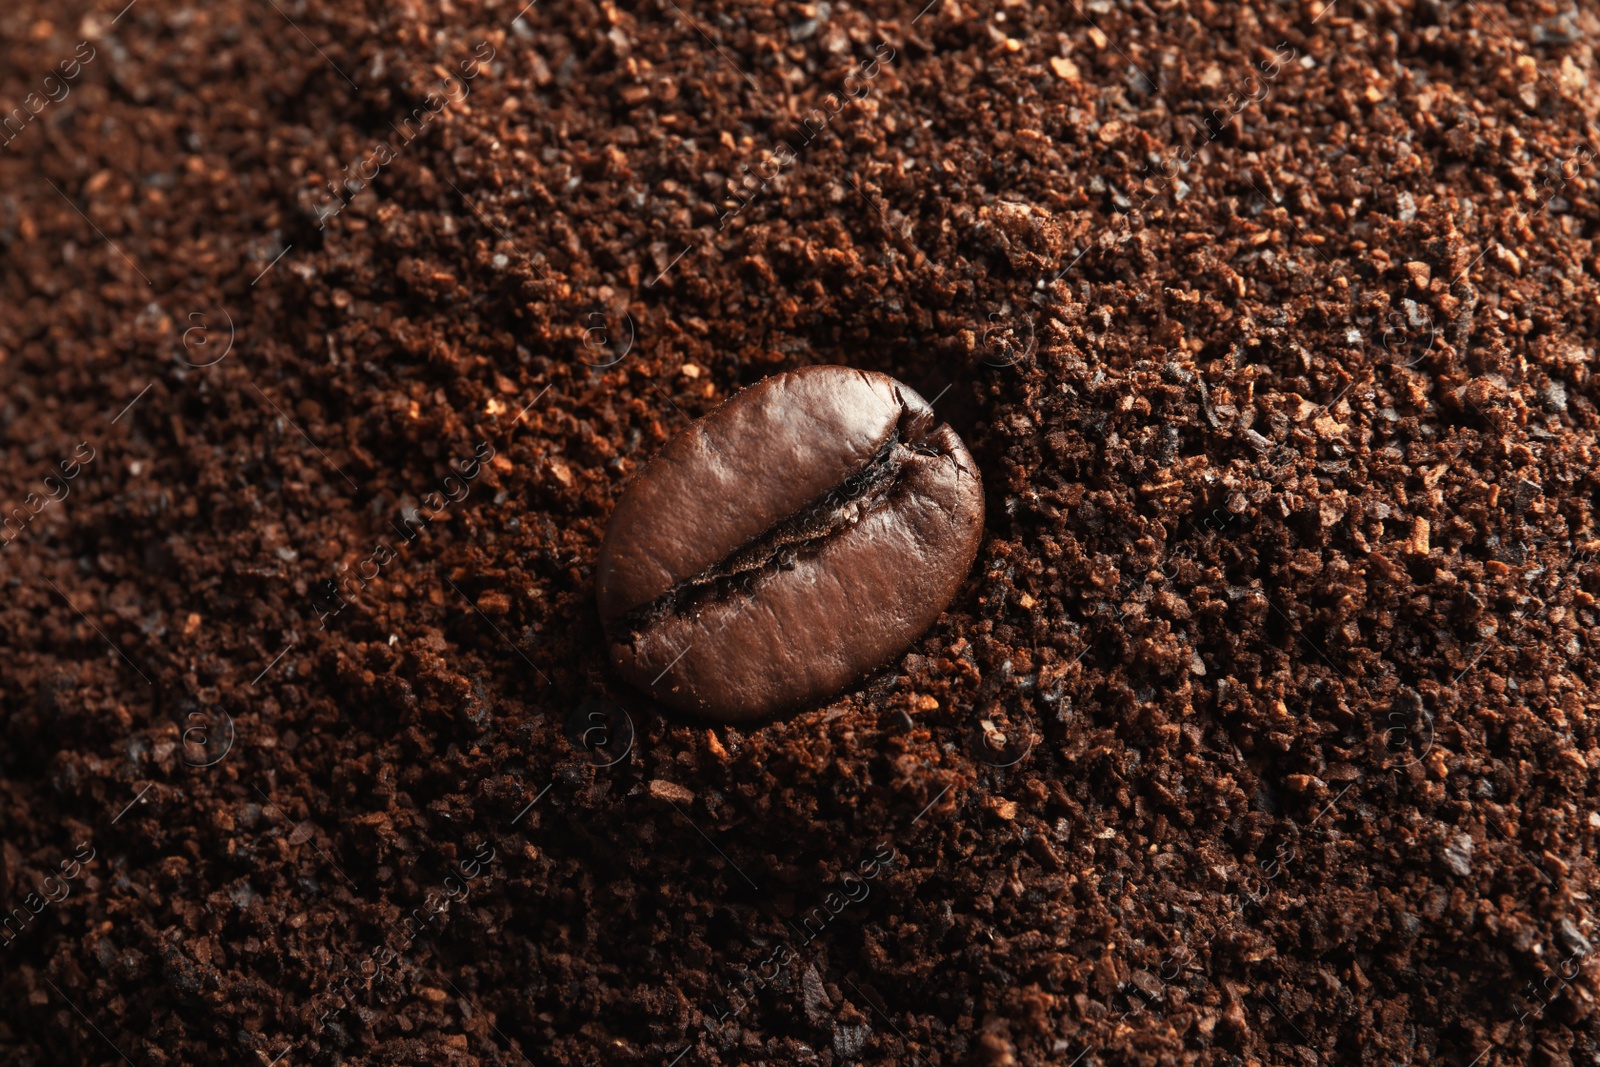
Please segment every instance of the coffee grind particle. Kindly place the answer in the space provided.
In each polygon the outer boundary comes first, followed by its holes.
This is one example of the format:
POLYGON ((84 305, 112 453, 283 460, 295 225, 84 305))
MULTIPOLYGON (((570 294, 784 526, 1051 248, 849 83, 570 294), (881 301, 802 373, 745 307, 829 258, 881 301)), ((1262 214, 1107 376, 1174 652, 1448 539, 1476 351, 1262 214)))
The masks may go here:
POLYGON ((827 697, 905 648, 934 621, 954 596, 975 558, 983 525, 983 492, 974 461, 961 441, 917 393, 886 375, 834 366, 815 366, 765 379, 674 438, 625 490, 609 523, 598 566, 598 598, 614 661, 627 679, 671 706, 723 721, 743 721, 795 709, 827 697))

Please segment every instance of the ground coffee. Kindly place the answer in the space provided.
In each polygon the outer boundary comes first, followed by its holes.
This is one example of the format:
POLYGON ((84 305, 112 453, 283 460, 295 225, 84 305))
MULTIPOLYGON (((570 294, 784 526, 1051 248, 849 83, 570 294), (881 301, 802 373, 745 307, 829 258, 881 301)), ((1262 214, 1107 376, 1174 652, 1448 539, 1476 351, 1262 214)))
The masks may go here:
POLYGON ((16 0, 1 5, 0 260, 0 1062, 21 1064, 832 1065, 1584 1065, 1600 1056, 1597 835, 1600 824, 1600 379, 1598 19, 1593 4, 1434 0, 879 2, 16 0), (967 587, 908 652, 816 707, 752 725, 667 715, 619 677, 595 609, 597 553, 623 487, 683 428, 765 376, 827 361, 886 373, 925 395, 970 449, 985 479, 985 532, 967 587), (28 104, 84 43, 66 99, 28 104), (42 498, 69 458, 81 466, 65 500, 42 498), (462 896, 460 872, 493 855, 462 896))

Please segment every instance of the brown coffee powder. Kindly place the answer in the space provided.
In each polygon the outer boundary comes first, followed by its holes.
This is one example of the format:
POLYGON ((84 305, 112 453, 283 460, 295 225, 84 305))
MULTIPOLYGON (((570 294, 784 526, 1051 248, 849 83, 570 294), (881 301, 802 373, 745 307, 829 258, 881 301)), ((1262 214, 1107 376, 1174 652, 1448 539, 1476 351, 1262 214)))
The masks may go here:
POLYGON ((1596 525, 1595 11, 1497 3, 1077 4, 330 4, 323 1, 27 3, 0 12, 0 121, 0 222, 1 536, 0 1060, 25 1063, 1327 1063, 1570 1064, 1596 1061, 1596 525), (622 485, 679 428, 766 374, 821 362, 881 371, 911 384, 968 443, 986 480, 987 532, 968 588, 913 650, 850 695, 775 724, 716 728, 664 712, 613 675, 593 603, 598 540, 622 485), (83 43, 94 51, 60 102, 27 106, 83 43), (93 450, 61 500, 43 479, 93 450))

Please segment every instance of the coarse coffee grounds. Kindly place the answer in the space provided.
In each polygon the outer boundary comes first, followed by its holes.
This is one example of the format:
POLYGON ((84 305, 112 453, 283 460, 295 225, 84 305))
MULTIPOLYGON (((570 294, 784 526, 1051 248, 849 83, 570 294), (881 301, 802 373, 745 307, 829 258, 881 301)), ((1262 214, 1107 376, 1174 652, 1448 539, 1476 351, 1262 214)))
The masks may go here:
POLYGON ((0 11, 0 516, 0 702, 0 1061, 21 1064, 1014 1064, 1596 1063, 1596 934, 1596 390, 1595 7, 1463 2, 818 4, 471 2, 334 5, 321 0, 23 0, 0 11), (665 712, 615 677, 594 606, 594 558, 620 486, 682 425, 767 374, 823 362, 885 372, 919 390, 971 448, 986 482, 986 534, 969 584, 915 648, 850 695, 771 725, 714 726, 665 712))

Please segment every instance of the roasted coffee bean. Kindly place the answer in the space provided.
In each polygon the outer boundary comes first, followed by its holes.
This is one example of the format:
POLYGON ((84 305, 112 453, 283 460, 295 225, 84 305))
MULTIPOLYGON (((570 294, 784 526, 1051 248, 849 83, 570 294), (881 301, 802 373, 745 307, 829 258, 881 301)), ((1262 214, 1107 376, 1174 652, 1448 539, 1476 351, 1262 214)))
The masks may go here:
POLYGON ((936 620, 958 590, 977 553, 983 522, 983 491, 975 464, 959 438, 918 394, 885 374, 821 365, 778 375, 751 386, 671 440, 625 489, 608 524, 597 572, 599 610, 617 667, 626 679, 672 707, 728 722, 757 719, 819 703, 903 650, 936 620))

